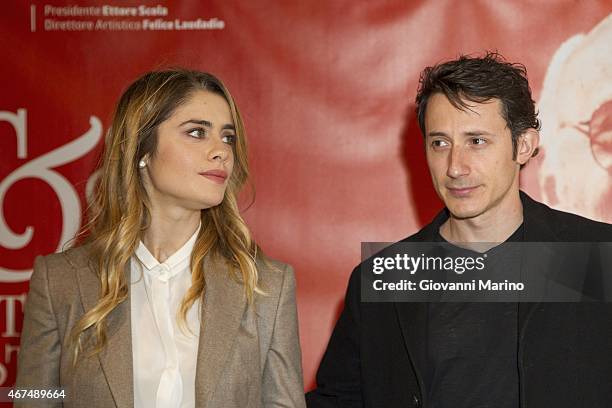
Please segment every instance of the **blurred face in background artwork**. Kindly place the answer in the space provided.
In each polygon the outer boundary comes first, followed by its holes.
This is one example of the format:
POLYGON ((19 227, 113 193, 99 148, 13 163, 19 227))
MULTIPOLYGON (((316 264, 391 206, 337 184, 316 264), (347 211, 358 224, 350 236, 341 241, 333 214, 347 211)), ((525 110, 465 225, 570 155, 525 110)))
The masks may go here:
POLYGON ((612 222, 612 54, 610 47, 612 43, 612 14, 587 33, 574 36, 561 45, 549 65, 541 95, 539 106, 542 123, 541 141, 543 153, 538 178, 543 200, 554 207, 604 221, 612 222))

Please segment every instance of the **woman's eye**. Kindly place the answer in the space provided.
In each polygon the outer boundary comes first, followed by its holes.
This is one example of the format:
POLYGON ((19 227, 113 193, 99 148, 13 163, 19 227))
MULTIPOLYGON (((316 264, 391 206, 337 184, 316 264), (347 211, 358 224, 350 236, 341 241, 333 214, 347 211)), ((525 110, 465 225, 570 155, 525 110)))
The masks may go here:
POLYGON ((206 133, 204 129, 200 128, 196 128, 191 130, 190 130, 186 133, 190 136, 196 138, 202 138, 206 133))
POLYGON ((233 145, 235 143, 236 137, 235 135, 231 134, 230 135, 226 135, 222 137, 223 142, 229 144, 233 145))

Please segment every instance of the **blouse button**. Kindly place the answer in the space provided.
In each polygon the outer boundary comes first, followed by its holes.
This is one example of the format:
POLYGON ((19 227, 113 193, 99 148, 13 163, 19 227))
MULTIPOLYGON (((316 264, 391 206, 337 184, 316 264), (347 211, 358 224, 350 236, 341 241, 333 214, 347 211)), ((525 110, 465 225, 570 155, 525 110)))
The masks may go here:
POLYGON ((170 269, 167 264, 161 264, 160 267, 160 271, 159 278, 162 282, 166 283, 169 279, 169 275, 170 269))

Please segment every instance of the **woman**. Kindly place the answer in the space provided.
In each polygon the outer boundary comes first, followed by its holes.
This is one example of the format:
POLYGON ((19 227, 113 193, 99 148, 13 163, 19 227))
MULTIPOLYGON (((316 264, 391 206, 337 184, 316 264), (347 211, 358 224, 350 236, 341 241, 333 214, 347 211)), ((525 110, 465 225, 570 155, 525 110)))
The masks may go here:
POLYGON ((225 86, 211 74, 184 70, 150 72, 134 82, 120 98, 107 136, 100 181, 91 213, 86 244, 64 252, 36 259, 25 310, 16 388, 44 389, 64 387, 66 407, 258 407, 265 406, 304 407, 303 386, 295 300, 295 283, 291 267, 263 258, 238 211, 236 195, 248 176, 245 133, 239 111, 225 86))

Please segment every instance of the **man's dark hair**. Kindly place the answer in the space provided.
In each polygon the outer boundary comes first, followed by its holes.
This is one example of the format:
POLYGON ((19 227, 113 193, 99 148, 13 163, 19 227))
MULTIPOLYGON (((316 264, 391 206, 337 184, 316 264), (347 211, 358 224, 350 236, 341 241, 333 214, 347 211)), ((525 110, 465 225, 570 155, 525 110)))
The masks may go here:
POLYGON ((425 123, 425 114, 429 98, 436 93, 440 93, 446 96, 451 104, 458 109, 465 110, 470 108, 469 102, 483 103, 495 98, 501 100, 502 114, 512 135, 513 153, 513 158, 516 158, 518 138, 526 129, 533 128, 539 131, 540 125, 528 82, 526 69, 524 65, 516 63, 509 63, 499 53, 489 52, 483 57, 461 56, 457 59, 425 68, 421 74, 416 99, 417 118, 422 134, 426 136, 425 123))

